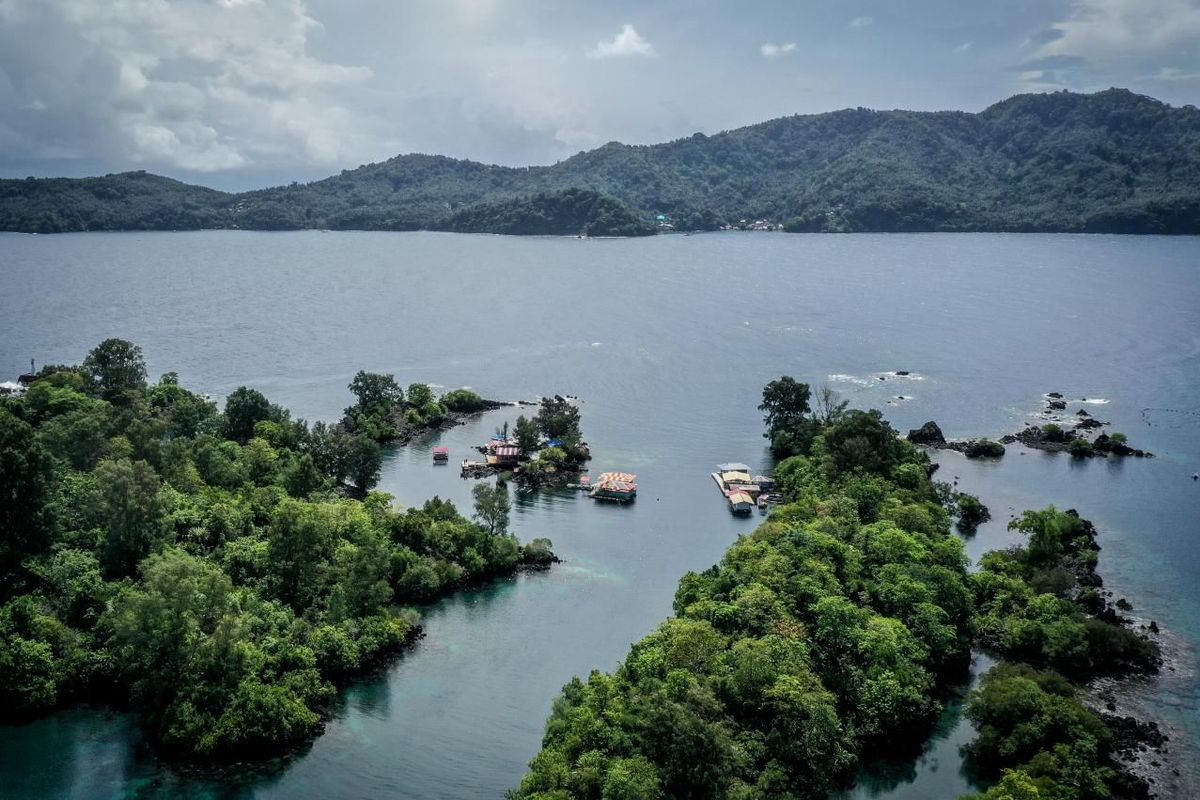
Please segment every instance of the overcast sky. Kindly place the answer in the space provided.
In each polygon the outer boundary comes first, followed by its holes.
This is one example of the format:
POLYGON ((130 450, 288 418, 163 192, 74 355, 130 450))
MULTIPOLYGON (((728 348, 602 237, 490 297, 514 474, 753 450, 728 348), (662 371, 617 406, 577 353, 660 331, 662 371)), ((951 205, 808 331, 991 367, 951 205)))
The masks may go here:
POLYGON ((0 0, 0 176, 97 174, 139 168, 222 188, 246 188, 296 179, 306 180, 406 152, 431 152, 510 165, 545 164, 606 142, 648 143, 732 128, 779 116, 851 107, 979 110, 1016 92, 1123 86, 1177 105, 1200 102, 1200 0, 854 0, 599 2, 517 0, 0 0))

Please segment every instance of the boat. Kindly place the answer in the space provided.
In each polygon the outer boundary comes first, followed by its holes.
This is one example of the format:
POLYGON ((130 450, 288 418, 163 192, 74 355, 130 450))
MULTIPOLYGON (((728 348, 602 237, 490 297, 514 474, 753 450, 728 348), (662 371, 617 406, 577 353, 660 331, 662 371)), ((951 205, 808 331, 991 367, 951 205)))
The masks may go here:
POLYGON ((595 500, 625 503, 635 499, 637 491, 636 475, 631 473, 615 472, 605 472, 599 476, 589 492, 589 496, 595 500))
POLYGON ((439 447, 434 447, 432 453, 434 462, 448 462, 449 454, 449 448, 445 446, 437 446, 439 447))
POLYGON ((760 494, 757 500, 757 504, 760 512, 764 514, 768 512, 769 506, 768 498, 766 494, 760 494))

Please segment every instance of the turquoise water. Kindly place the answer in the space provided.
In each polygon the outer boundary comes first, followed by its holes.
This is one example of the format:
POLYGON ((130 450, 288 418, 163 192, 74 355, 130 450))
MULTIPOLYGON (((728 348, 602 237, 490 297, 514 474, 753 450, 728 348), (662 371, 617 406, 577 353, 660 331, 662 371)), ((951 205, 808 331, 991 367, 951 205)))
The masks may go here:
MULTIPOLYGON (((1200 737, 1194 674, 1186 672, 1200 637, 1199 485, 1189 477, 1200 468, 1200 239, 1190 238, 1027 235, 855 235, 721 234, 610 241, 433 234, 204 232, 0 237, 0 378, 44 362, 78 361, 97 341, 116 334, 141 344, 153 375, 175 369, 187 385, 219 396, 248 383, 308 420, 337 418, 352 399, 346 387, 356 369, 394 372, 400 381, 472 387, 486 396, 513 400, 553 392, 579 395, 594 468, 637 471, 642 488, 636 505, 595 507, 575 493, 518 497, 512 525, 520 537, 550 536, 564 565, 451 598, 428 610, 425 640, 388 668, 348 689, 324 735, 298 757, 229 779, 179 774, 153 759, 127 716, 75 709, 20 727, 0 727, 0 794, 21 798, 194 797, 361 798, 495 798, 517 781, 538 745, 552 698, 569 677, 615 666, 632 643, 668 615, 676 581, 685 570, 705 568, 758 519, 731 518, 707 474, 718 461, 767 465, 757 407, 762 384, 782 373, 836 387, 857 407, 880 407, 901 430, 935 418, 949 436, 998 435, 1020 427, 1040 410, 1044 391, 1109 401, 1085 406, 1159 459, 1083 462, 1013 449, 999 464, 972 463, 945 452, 941 476, 979 494, 996 518, 967 543, 973 555, 1009 542, 1008 515, 1045 502, 1078 509, 1101 527, 1102 569, 1109 584, 1175 635, 1184 668, 1141 692, 1137 701, 1176 730, 1176 751, 1200 737)), ((449 445, 452 463, 517 411, 497 411, 389 455, 381 487, 409 506, 436 494, 468 507, 470 484, 430 461, 434 444, 449 445)), ((855 797, 953 796, 968 786, 956 763, 957 747, 971 732, 950 710, 941 733, 915 763, 864 776, 855 797)))

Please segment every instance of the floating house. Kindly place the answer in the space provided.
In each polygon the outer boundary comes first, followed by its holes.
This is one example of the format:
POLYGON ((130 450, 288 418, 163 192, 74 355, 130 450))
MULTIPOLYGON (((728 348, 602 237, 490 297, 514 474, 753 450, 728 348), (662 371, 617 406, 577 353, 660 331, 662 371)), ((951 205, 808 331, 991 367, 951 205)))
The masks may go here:
POLYGON ((638 486, 636 482, 636 475, 630 473, 614 472, 605 472, 599 476, 590 491, 589 496, 597 500, 618 502, 622 503, 632 501, 636 496, 638 486))
POLYGON ((434 462, 448 462, 449 454, 449 448, 445 446, 437 446, 439 447, 434 447, 432 453, 434 462))
POLYGON ((752 477, 748 466, 738 462, 732 462, 718 465, 717 472, 712 473, 712 477, 723 495, 727 496, 732 491, 741 491, 751 494, 752 498, 758 495, 761 490, 752 477))
POLYGON ((487 464, 494 467, 501 468, 515 467, 519 461, 521 452, 519 447, 505 444, 491 448, 487 458, 487 464))
POLYGON ((748 493, 740 491, 731 491, 727 498, 730 511, 734 514, 739 515, 745 515, 750 514, 755 505, 751 497, 748 493))

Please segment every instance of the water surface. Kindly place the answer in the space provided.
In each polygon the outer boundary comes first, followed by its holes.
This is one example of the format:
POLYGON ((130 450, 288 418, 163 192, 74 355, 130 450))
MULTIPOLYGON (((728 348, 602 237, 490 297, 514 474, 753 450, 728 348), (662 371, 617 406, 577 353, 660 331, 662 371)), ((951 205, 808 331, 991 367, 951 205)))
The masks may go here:
MULTIPOLYGON (((757 406, 762 384, 781 374, 837 387, 858 407, 880 407, 901 430, 935 418, 949 436, 996 435, 1021 427, 1040 410, 1044 391, 1108 402, 1084 406, 1159 459, 1085 462, 1014 449, 1000 463, 973 463, 947 452, 941 476, 981 495, 995 516, 967 545, 972 556, 1013 540, 1004 527, 1011 513, 1048 503, 1077 508, 1101 527, 1102 570, 1109 584, 1178 635, 1186 665, 1200 636, 1200 559, 1196 547, 1200 460, 1200 239, 1045 235, 854 235, 719 234, 608 241, 434 234, 201 232, 0 237, 0 378, 24 371, 29 362, 75 362, 106 336, 122 336, 143 346, 152 376, 175 370, 187 386, 219 396, 247 383, 308 420, 337 418, 352 399, 346 387, 358 368, 511 400, 555 392, 579 395, 594 468, 637 471, 643 489, 636 505, 596 507, 569 491, 518 498, 512 527, 521 537, 549 536, 566 562, 546 574, 526 575, 440 602, 426 613, 427 638, 385 670, 347 690, 324 735, 297 758, 231 782, 180 776, 149 755, 129 717, 74 709, 22 727, 0 727, 0 784, 9 797, 496 798, 517 782, 538 745, 552 698, 570 677, 615 666, 631 644, 669 614, 676 581, 685 570, 705 568, 758 519, 731 518, 708 476, 714 464, 731 459, 767 467, 757 406)), ((389 455, 381 486, 407 506, 436 494, 469 508, 470 487, 453 469, 430 464, 434 444, 450 445, 453 463, 517 411, 498 411, 389 455)), ((969 788, 954 757, 971 732, 951 707, 942 731, 912 768, 864 778, 858 797, 952 796, 969 788)), ((1194 678, 1172 674, 1139 700, 1176 730, 1176 748, 1200 734, 1194 678)))

